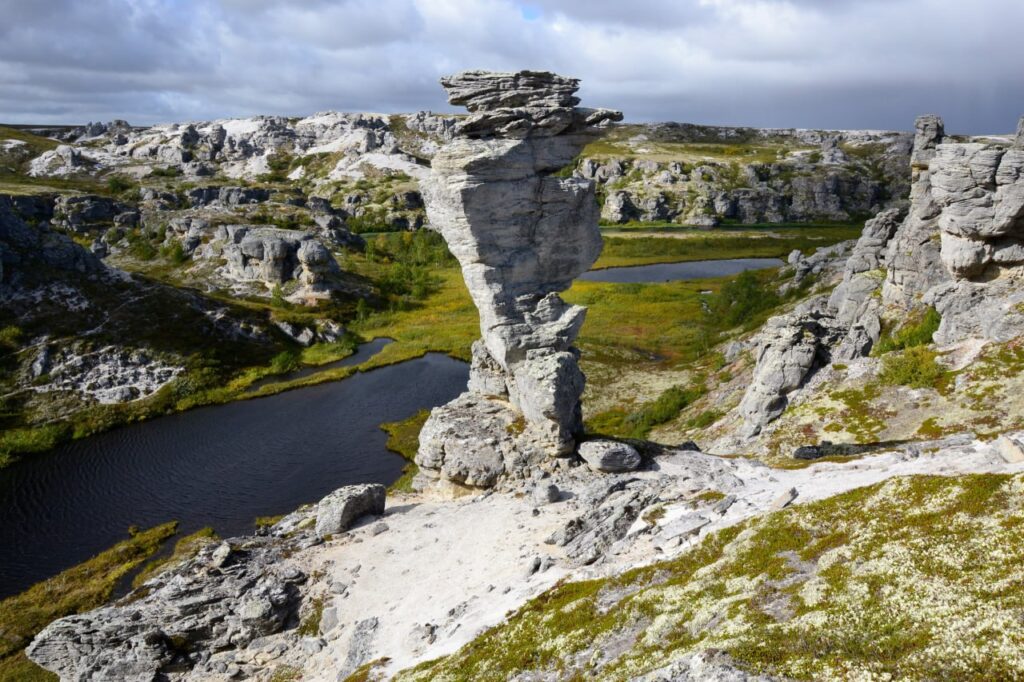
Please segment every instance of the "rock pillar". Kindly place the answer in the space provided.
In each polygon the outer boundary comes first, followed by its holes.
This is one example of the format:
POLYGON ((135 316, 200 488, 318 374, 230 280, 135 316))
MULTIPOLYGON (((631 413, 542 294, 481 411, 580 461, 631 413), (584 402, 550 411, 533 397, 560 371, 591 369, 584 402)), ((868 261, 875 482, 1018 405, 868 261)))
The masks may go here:
POLYGON ((622 120, 620 112, 577 108, 578 80, 543 72, 496 73, 471 71, 441 79, 452 103, 466 106, 471 114, 457 123, 454 139, 435 155, 423 192, 430 225, 442 234, 461 266, 466 285, 479 311, 482 338, 474 344, 469 390, 450 404, 435 409, 422 431, 417 461, 426 473, 469 485, 490 486, 503 474, 520 472, 548 458, 572 453, 581 427, 580 397, 585 383, 573 343, 584 320, 586 309, 565 303, 558 294, 595 263, 602 247, 594 182, 565 173, 588 142, 612 121, 622 120))

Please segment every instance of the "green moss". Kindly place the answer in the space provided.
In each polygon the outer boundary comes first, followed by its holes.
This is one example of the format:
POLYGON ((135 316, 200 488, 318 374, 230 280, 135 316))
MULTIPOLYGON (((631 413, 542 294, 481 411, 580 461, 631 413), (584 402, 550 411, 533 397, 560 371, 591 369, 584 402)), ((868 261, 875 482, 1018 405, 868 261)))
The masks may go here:
POLYGON ((715 423, 722 417, 724 413, 718 410, 705 410, 687 421, 687 426, 691 428, 705 428, 715 423))
POLYGON ((254 526, 257 528, 270 528, 282 520, 287 515, 282 514, 278 515, 259 516, 254 519, 254 526))
POLYGON ((699 503, 711 503, 719 501, 726 497, 725 493, 715 490, 708 490, 703 491, 693 498, 693 500, 699 503))
POLYGON ((321 597, 311 600, 306 614, 302 619, 295 633, 301 637, 316 637, 320 634, 319 630, 325 604, 325 599, 321 597))
POLYGON ((405 420, 381 424, 380 428, 389 434, 386 445, 388 449, 400 455, 408 461, 403 470, 403 476, 389 487, 391 491, 406 491, 411 490, 411 483, 418 470, 414 460, 419 446, 419 433, 430 414, 430 410, 421 410, 405 420))
POLYGON ((163 572, 192 558, 204 547, 220 539, 211 527, 205 527, 176 541, 172 555, 152 561, 145 565, 139 573, 133 578, 132 587, 137 588, 147 581, 163 572))
POLYGON ((940 426, 936 417, 930 417, 922 423, 917 432, 918 435, 926 439, 937 439, 945 435, 945 430, 940 426))
MULTIPOLYGON (((876 440, 878 435, 885 429, 887 413, 873 406, 873 401, 879 397, 881 393, 878 385, 870 383, 859 389, 855 388, 831 392, 828 397, 845 405, 838 415, 840 419, 837 423, 845 430, 853 435, 861 442, 870 442, 876 440)), ((829 431, 839 430, 832 426, 829 431)))
POLYGON ((17 350, 20 346, 23 333, 19 327, 13 325, 9 325, 0 329, 0 347, 10 350, 17 350))
POLYGON ((390 659, 386 658, 381 658, 362 665, 345 678, 342 682, 369 682, 378 678, 371 676, 375 669, 387 664, 390 659))

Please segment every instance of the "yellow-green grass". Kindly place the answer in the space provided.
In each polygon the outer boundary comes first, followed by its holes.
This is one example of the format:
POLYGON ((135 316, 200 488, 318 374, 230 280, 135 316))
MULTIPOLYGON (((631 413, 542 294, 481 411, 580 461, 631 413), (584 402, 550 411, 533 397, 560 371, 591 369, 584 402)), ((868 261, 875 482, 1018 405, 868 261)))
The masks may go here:
POLYGON ((0 126, 0 141, 13 140, 22 142, 38 153, 54 149, 61 144, 55 140, 37 135, 24 130, 19 129, 6 126, 0 126))
POLYGON ((595 269, 660 263, 739 258, 784 258, 795 249, 808 254, 821 247, 856 238, 862 232, 859 225, 825 227, 756 229, 733 229, 718 231, 704 231, 687 228, 653 231, 621 237, 607 236, 602 254, 595 265, 595 269))
POLYGON ((35 635, 51 622, 62 617, 96 608, 109 600, 117 584, 126 576, 157 552, 163 542, 176 533, 177 522, 170 522, 150 529, 134 533, 131 537, 90 559, 51 578, 36 584, 21 594, 0 601, 0 679, 23 679, 14 675, 25 675, 25 679, 32 679, 31 675, 36 675, 38 679, 50 679, 20 654, 35 635))
POLYGON ((676 559, 604 579, 562 584, 534 599, 454 654, 400 673, 395 679, 440 682, 489 682, 542 672, 564 680, 621 681, 638 678, 697 650, 724 650, 743 668, 788 679, 1013 680, 1024 676, 1024 475, 975 475, 956 478, 921 476, 895 479, 761 517, 712 535, 676 559))
POLYGON ((364 338, 388 337, 395 340, 366 363, 364 369, 382 366, 421 356, 430 351, 446 353, 454 357, 468 360, 472 342, 480 335, 478 314, 465 286, 459 268, 452 266, 437 270, 437 287, 423 302, 404 310, 374 312, 364 320, 353 323, 350 328, 364 338))
POLYGON ((212 543, 216 543, 220 539, 211 527, 205 527, 195 532, 181 538, 176 542, 172 552, 169 556, 158 558, 146 564, 133 578, 132 587, 137 588, 150 579, 192 558, 204 547, 212 543))
POLYGON ((406 459, 408 463, 403 469, 403 474, 401 478, 390 486, 392 491, 407 491, 411 489, 411 483, 418 470, 414 461, 419 445, 419 434, 430 413, 430 410, 421 410, 411 416, 401 421, 384 423, 380 426, 389 436, 385 447, 406 459))
POLYGON ((705 161, 755 163, 770 163, 778 161, 780 156, 792 151, 814 148, 773 141, 759 141, 755 143, 739 142, 728 143, 663 141, 650 139, 642 141, 632 141, 635 135, 648 132, 644 128, 627 124, 613 128, 599 139, 587 145, 581 156, 585 158, 603 159, 608 158, 639 158, 657 161, 679 161, 698 164, 705 161))

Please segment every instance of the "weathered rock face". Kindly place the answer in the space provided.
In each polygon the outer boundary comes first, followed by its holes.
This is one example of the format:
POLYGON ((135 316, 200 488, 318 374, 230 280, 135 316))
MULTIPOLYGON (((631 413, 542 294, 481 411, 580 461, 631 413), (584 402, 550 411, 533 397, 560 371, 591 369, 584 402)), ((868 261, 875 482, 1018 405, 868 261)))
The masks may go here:
POLYGON ((807 333, 807 318, 796 313, 774 318, 765 325, 755 376, 739 408, 744 420, 744 435, 753 436, 784 411, 787 395, 804 383, 816 368, 830 360, 847 360, 866 355, 879 339, 883 320, 896 327, 934 305, 942 320, 934 341, 945 345, 971 338, 1004 342, 1024 332, 1024 149, 1020 128, 1010 142, 990 139, 962 142, 947 141, 942 120, 931 115, 918 118, 912 160, 913 180, 908 214, 901 222, 899 209, 885 210, 869 221, 846 263, 842 282, 834 289, 826 306, 816 304, 818 321, 828 320, 823 333, 807 333))
POLYGON ((456 127, 456 137, 436 154, 424 194, 428 216, 460 263, 468 289, 480 313, 482 341, 475 344, 470 393, 476 395, 436 410, 424 428, 426 435, 418 459, 425 469, 462 482, 488 486, 499 474, 510 472, 510 456, 528 462, 572 452, 581 421, 579 401, 584 382, 572 344, 583 322, 586 309, 566 304, 558 295, 593 264, 602 249, 593 181, 554 174, 573 160, 604 123, 622 119, 619 112, 575 108, 577 81, 546 73, 531 72, 507 73, 465 72, 442 80, 453 103, 465 103, 473 113, 456 127), (487 447, 468 449, 445 423, 474 422, 480 413, 481 440, 487 447), (498 452, 497 442, 516 440, 515 454, 498 452), (482 426, 493 423, 523 424, 502 429, 482 426), (508 418, 494 416, 495 399, 508 418))
POLYGON ((199 260, 207 259, 222 260, 223 264, 216 272, 227 281, 263 285, 267 292, 274 287, 288 285, 287 298, 298 302, 314 299, 328 298, 335 292, 346 288, 340 278, 342 273, 334 257, 321 241, 307 233, 255 225, 230 225, 216 227, 211 243, 199 247, 199 235, 205 229, 194 220, 180 225, 184 229, 182 243, 199 260))
POLYGON ((271 191, 263 188, 227 187, 208 186, 208 187, 195 188, 187 192, 186 197, 193 207, 206 206, 217 203, 224 206, 234 206, 261 203, 270 200, 271 191))
MULTIPOLYGON (((383 514, 386 490, 378 484, 341 487, 314 506, 310 505, 286 516, 261 535, 239 537, 203 545, 195 556, 158 573, 128 597, 105 607, 54 621, 36 636, 26 653, 34 662, 68 680, 126 680, 182 679, 197 680, 256 679, 266 678, 267 662, 290 648, 302 656, 300 647, 316 638, 304 638, 295 630, 304 602, 309 605, 308 565, 294 560, 294 554, 321 544, 323 535, 342 533, 365 514, 383 514)), ((324 646, 321 641, 304 658, 324 646)), ((321 625, 330 617, 325 608, 321 625)))
MULTIPOLYGON (((1009 143, 988 140, 952 142, 943 139, 941 121, 929 123, 937 130, 928 154, 916 156, 920 170, 915 182, 911 215, 905 228, 915 228, 916 234, 928 237, 927 262, 933 277, 913 280, 913 288, 903 284, 901 292, 935 308, 943 318, 935 341, 948 344, 969 337, 1003 341, 1024 332, 1024 316, 1019 309, 1024 297, 1021 283, 1024 279, 1024 149, 1019 132, 1009 143)), ((887 301, 894 299, 890 291, 883 291, 883 298, 887 301)))
POLYGON ((830 362, 830 348, 841 338, 842 332, 825 299, 813 299, 789 314, 771 318, 765 325, 757 351, 754 377, 738 408, 744 420, 744 436, 757 435, 766 424, 781 415, 788 403, 787 396, 801 386, 812 371, 830 362))

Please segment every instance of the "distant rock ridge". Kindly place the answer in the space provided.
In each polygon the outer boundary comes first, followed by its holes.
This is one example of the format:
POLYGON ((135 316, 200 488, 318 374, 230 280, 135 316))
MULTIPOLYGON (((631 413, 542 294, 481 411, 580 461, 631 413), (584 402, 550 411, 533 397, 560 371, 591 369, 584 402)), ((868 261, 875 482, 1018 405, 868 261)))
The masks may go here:
POLYGON ((502 474, 520 472, 551 457, 571 454, 582 425, 580 403, 584 380, 573 343, 584 320, 585 308, 566 304, 558 295, 595 262, 602 247, 593 181, 558 174, 608 122, 622 120, 621 112, 575 108, 577 80, 542 72, 494 73, 471 71, 441 79, 453 103, 464 103, 473 113, 456 126, 456 136, 434 156, 431 176, 425 181, 424 198, 430 222, 442 234, 461 265, 466 284, 479 311, 482 339, 474 344, 469 390, 450 404, 435 409, 422 430, 417 461, 426 473, 471 486, 492 486, 502 474))
POLYGON ((867 223, 846 264, 843 280, 827 300, 823 297, 806 302, 790 313, 770 319, 759 337, 755 375, 738 408, 744 422, 741 435, 752 438, 785 410, 789 395, 800 388, 816 370, 834 360, 866 356, 879 339, 884 319, 896 326, 933 306, 942 318, 933 341, 944 346, 970 339, 1003 342, 1024 332, 1024 117, 1008 141, 982 137, 958 142, 946 136, 943 120, 934 114, 918 117, 911 161, 913 175, 909 208, 904 218, 900 209, 885 210, 867 223))

